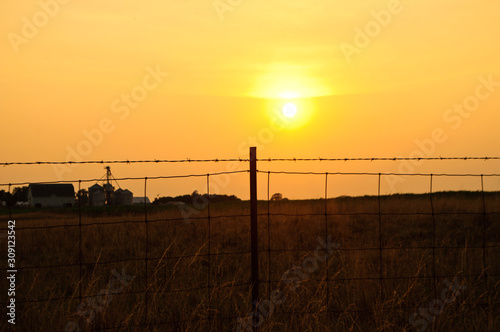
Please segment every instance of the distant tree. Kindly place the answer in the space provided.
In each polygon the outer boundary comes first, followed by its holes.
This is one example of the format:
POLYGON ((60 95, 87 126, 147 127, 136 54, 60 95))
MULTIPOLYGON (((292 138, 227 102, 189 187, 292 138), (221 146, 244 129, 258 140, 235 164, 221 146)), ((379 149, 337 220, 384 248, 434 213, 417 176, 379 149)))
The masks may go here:
POLYGON ((89 202, 88 195, 88 191, 84 189, 82 189, 78 191, 76 195, 76 206, 81 205, 79 206, 84 206, 88 205, 88 200, 89 202))
POLYGON ((6 203, 6 206, 14 206, 16 202, 16 201, 11 193, 7 192, 4 190, 0 190, 0 200, 6 203))
POLYGON ((281 193, 276 193, 272 195, 271 200, 272 201, 276 201, 283 200, 283 197, 281 193))
POLYGON ((6 201, 7 195, 8 193, 4 190, 0 190, 0 201, 6 201))
POLYGON ((4 202, 3 204, 4 201, 6 205, 6 203, 8 198, 8 193, 4 190, 0 190, 0 207, 3 206, 4 202))
POLYGON ((23 186, 25 187, 15 187, 13 190, 13 199, 17 202, 24 202, 28 201, 28 186, 23 186))

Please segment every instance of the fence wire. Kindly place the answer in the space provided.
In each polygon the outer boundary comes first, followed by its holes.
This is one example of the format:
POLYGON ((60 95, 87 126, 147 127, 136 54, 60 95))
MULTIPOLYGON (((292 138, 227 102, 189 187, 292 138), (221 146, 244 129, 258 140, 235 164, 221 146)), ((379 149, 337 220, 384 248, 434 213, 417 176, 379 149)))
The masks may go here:
MULTIPOLYGON (((493 272, 488 260, 493 250, 500 248, 500 244, 488 242, 488 217, 500 217, 500 211, 488 211, 486 201, 487 193, 484 188, 484 179, 488 177, 500 177, 500 174, 447 174, 348 172, 301 172, 256 170, 258 174, 266 175, 267 181, 265 206, 258 212, 259 220, 266 220, 259 231, 265 240, 259 242, 259 253, 267 256, 267 262, 259 263, 267 266, 267 270, 260 274, 261 287, 268 298, 272 298, 272 290, 284 281, 275 277, 282 253, 295 253, 307 258, 316 248, 305 246, 275 246, 281 239, 272 237, 284 217, 284 224, 291 223, 290 219, 319 218, 318 235, 326 239, 331 237, 339 238, 335 227, 338 222, 335 218, 352 217, 375 217, 377 222, 376 245, 361 247, 342 245, 334 250, 340 253, 354 252, 368 255, 371 251, 377 253, 378 267, 372 276, 340 276, 333 271, 333 259, 328 258, 324 274, 306 279, 324 285, 326 291, 323 308, 300 311, 282 309, 281 315, 326 314, 326 321, 333 319, 331 315, 349 312, 363 314, 368 311, 349 308, 335 309, 332 294, 335 285, 342 282, 371 281, 378 283, 380 304, 386 305, 388 282, 392 280, 432 280, 432 296, 437 299, 439 280, 456 278, 456 274, 439 274, 437 268, 438 250, 465 250, 476 249, 481 251, 481 273, 470 273, 462 278, 482 280, 485 288, 484 294, 474 302, 452 304, 459 306, 485 306, 486 310, 487 327, 489 331, 495 331, 495 326, 492 308, 499 305, 498 296, 493 296, 500 274, 493 272), (273 202, 270 189, 273 178, 278 175, 301 176, 316 176, 324 178, 323 211, 307 213, 284 211, 278 207, 284 202, 273 202), (394 212, 382 210, 383 202, 388 196, 381 194, 381 183, 383 176, 400 175, 429 178, 428 196, 430 212, 394 212), (335 176, 355 176, 361 175, 377 178, 377 195, 372 197, 376 203, 377 210, 370 212, 351 212, 332 211, 331 206, 334 199, 329 196, 329 179, 335 176), (435 177, 472 177, 480 179, 481 211, 445 212, 436 210, 435 177), (387 223, 389 217, 420 217, 431 217, 431 245, 398 246, 390 244, 387 223), (481 217, 480 244, 446 245, 437 243, 437 229, 442 216, 464 216, 481 217), (391 251, 406 250, 431 251, 431 274, 419 275, 391 275, 386 271, 391 251)), ((219 326, 220 322, 230 322, 235 328, 241 315, 223 316, 214 305, 213 298, 223 288, 242 288, 248 296, 248 310, 252 308, 250 294, 250 259, 247 266, 233 266, 233 271, 243 267, 248 273, 246 280, 235 280, 220 285, 212 276, 219 268, 219 257, 229 256, 242 257, 251 255, 251 250, 220 251, 213 243, 214 237, 221 237, 220 233, 214 233, 213 224, 216 220, 245 218, 250 221, 250 213, 216 214, 209 198, 205 209, 206 215, 189 216, 189 220, 198 226, 206 220, 206 240, 195 253, 176 255, 155 255, 151 238, 154 225, 167 226, 187 221, 185 217, 157 218, 145 200, 142 220, 135 220, 129 216, 118 221, 91 221, 79 198, 74 223, 57 223, 41 226, 16 226, 16 232, 42 231, 53 232, 59 229, 70 231, 74 228, 78 233, 78 252, 75 261, 56 264, 21 265, 16 268, 22 272, 49 270, 78 269, 78 279, 72 282, 78 286, 67 296, 51 296, 43 298, 27 296, 16 304, 48 304, 53 302, 68 301, 75 304, 98 297, 99 293, 86 294, 83 288, 89 270, 93 271, 99 266, 109 266, 122 263, 144 263, 141 287, 128 290, 119 296, 132 295, 143 296, 143 317, 140 323, 125 323, 115 326, 101 326, 94 322, 94 328, 81 329, 86 331, 119 330, 126 328, 177 327, 183 324, 206 321, 210 327, 219 326), (100 227, 124 227, 130 225, 144 227, 144 255, 139 257, 99 257, 94 261, 85 260, 84 235, 92 229, 100 227), (197 286, 159 291, 154 287, 158 276, 149 272, 155 263, 173 261, 178 263, 195 259, 207 261, 205 279, 197 281, 197 286), (160 293, 186 297, 200 291, 206 292, 205 296, 207 303, 206 315, 185 319, 156 321, 150 308, 158 303, 152 303, 160 293)), ((115 161, 0 163, 4 166, 22 165, 77 164, 219 162, 248 162, 249 159, 232 159, 155 160, 115 161)), ((500 160, 500 157, 440 158, 378 158, 256 159, 263 162, 332 161, 387 161, 410 160, 500 160)), ((248 173, 248 170, 239 171, 152 177, 124 177, 115 180, 144 181, 144 197, 147 197, 148 184, 155 180, 200 177, 206 177, 206 195, 210 198, 210 179, 215 176, 248 173)), ((99 181, 97 179, 83 179, 71 181, 55 181, 42 183, 78 183, 78 190, 86 183, 99 181)), ((1 184, 11 192, 12 186, 32 184, 27 182, 1 184)), ((408 303, 397 308, 411 310, 415 309, 415 304, 408 303)), ((13 219, 13 208, 9 206, 9 220, 13 219)), ((433 329, 438 329, 434 320, 433 329)), ((169 281, 165 271, 165 282, 169 281)), ((2 302, 3 309, 8 303, 2 302)), ((4 233, 8 228, 0 228, 4 233)))
MULTIPOLYGON (((248 162, 251 160, 247 158, 237 158, 193 159, 187 158, 185 159, 172 159, 128 160, 105 160, 83 161, 41 161, 19 162, 0 162, 0 166, 38 165, 58 165, 113 164, 150 164, 173 163, 206 163, 229 162, 248 162)), ((315 161, 335 161, 371 161, 369 162, 378 161, 437 161, 471 161, 476 160, 489 161, 500 160, 500 157, 492 156, 488 156, 482 157, 474 156, 472 157, 369 157, 347 158, 324 158, 320 157, 316 158, 257 158, 258 162, 284 162, 315 161)))
MULTIPOLYGON (((437 269, 436 255, 438 250, 464 250, 477 249, 481 250, 482 264, 482 272, 475 274, 470 274, 461 277, 470 280, 483 280, 485 287, 484 293, 469 303, 462 303, 453 306, 483 307, 487 308, 487 331, 494 331, 499 327, 492 322, 492 312, 494 307, 500 305, 498 296, 492 301, 492 294, 498 291, 498 285, 500 274, 490 272, 492 266, 487 263, 487 253, 500 248, 500 241, 493 244, 488 244, 487 237, 487 225, 489 216, 500 217, 500 211, 487 212, 484 185, 484 177, 500 177, 500 174, 459 174, 443 173, 437 174, 411 173, 403 174, 399 173, 341 172, 311 172, 289 171, 272 171, 258 170, 259 173, 267 175, 267 233, 268 239, 267 250, 261 250, 268 253, 268 272, 267 276, 268 296, 270 298, 272 284, 279 285, 284 280, 271 278, 272 263, 271 258, 272 254, 278 255, 285 252, 297 252, 310 255, 314 248, 300 248, 290 249, 273 247, 271 239, 271 226, 273 218, 320 217, 324 215, 324 239, 335 234, 328 229, 329 217, 344 217, 369 216, 378 217, 378 226, 377 230, 378 246, 373 247, 349 247, 341 246, 335 250, 339 252, 363 252, 378 251, 379 259, 378 276, 337 278, 332 279, 329 275, 330 270, 328 265, 322 278, 310 278, 306 280, 325 284, 326 289, 325 306, 319 310, 302 312, 310 314, 320 314, 325 311, 332 314, 345 314, 347 310, 330 310, 330 294, 329 287, 331 283, 359 281, 377 281, 379 285, 381 303, 385 303, 385 282, 393 280, 432 279, 433 299, 439 299, 438 280, 457 278, 457 274, 438 274, 437 269), (297 213, 271 212, 269 193, 270 193, 271 175, 310 176, 324 176, 324 212, 310 213, 297 213), (376 198, 378 211, 368 212, 329 212, 327 203, 333 199, 328 197, 328 178, 334 176, 351 176, 353 175, 373 176, 377 178, 377 195, 371 197, 376 198), (430 212, 382 212, 382 199, 389 196, 381 194, 381 183, 383 176, 402 175, 429 178, 429 190, 427 194, 419 194, 428 196, 430 212), (436 212, 435 203, 434 179, 437 177, 472 177, 480 179, 480 190, 482 211, 477 212, 436 212), (432 218, 431 245, 423 246, 392 246, 384 244, 383 238, 387 238, 388 231, 384 231, 384 218, 395 216, 409 217, 414 216, 426 216, 432 218), (466 243, 462 246, 452 245, 437 245, 437 218, 441 216, 467 216, 482 217, 480 229, 481 245, 472 245, 466 243), (425 275, 389 276, 384 270, 384 259, 389 251, 419 250, 424 252, 431 249, 431 274, 425 275), (495 280, 494 287, 491 283, 495 280)), ((410 304, 398 307, 415 311, 415 305, 410 304)), ((434 319, 432 325, 434 330, 439 330, 434 319)), ((301 312, 291 311, 292 315, 300 315, 301 312)), ((364 309, 360 313, 367 313, 364 309)), ((356 312, 355 309, 348 312, 356 312)))

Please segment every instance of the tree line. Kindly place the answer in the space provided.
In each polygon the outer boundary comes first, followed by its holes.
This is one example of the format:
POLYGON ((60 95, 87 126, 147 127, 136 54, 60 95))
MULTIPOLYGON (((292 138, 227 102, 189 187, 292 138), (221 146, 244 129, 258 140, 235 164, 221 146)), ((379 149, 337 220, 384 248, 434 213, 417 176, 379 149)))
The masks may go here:
POLYGON ((22 187, 15 187, 12 191, 12 193, 9 192, 4 190, 0 190, 0 201, 5 203, 6 206, 15 206, 17 202, 24 202, 28 201, 28 188, 29 187, 26 186, 22 187))
POLYGON ((162 205, 170 203, 177 203, 181 202, 187 204, 193 204, 193 202, 197 201, 201 198, 205 200, 207 199, 213 203, 218 202, 237 201, 241 201, 241 199, 234 195, 223 195, 213 194, 209 195, 205 194, 200 194, 196 189, 191 195, 187 194, 174 197, 169 196, 163 197, 159 197, 155 198, 152 204, 157 205, 162 205))

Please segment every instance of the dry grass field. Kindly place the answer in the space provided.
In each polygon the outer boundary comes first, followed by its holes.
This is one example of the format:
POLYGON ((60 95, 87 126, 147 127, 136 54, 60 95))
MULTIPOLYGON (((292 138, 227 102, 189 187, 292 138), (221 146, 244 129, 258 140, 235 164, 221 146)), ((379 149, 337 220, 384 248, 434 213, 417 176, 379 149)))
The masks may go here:
MULTIPOLYGON (((260 297, 269 305, 261 307, 259 331, 498 331, 500 327, 499 295, 500 265, 500 193, 435 193, 430 201, 429 195, 400 195, 377 197, 344 197, 328 200, 325 208, 325 200, 284 201, 259 202, 260 297), (337 246, 332 250, 322 252, 324 260, 314 259, 318 244, 326 239, 326 230, 337 246)), ((176 206, 148 207, 146 228, 144 207, 126 210, 104 209, 16 211, 12 218, 16 220, 17 287, 16 292, 16 331, 64 331, 105 330, 138 331, 228 331, 245 330, 245 325, 238 326, 238 317, 247 317, 251 310, 250 281, 250 211, 248 202, 212 204, 186 221, 176 206)), ((5 302, 6 294, 2 294, 3 310, 0 330, 7 330, 5 302)), ((5 276, 0 283, 1 292, 8 288, 5 276)), ((8 216, 3 210, 2 229, 6 228, 8 216)), ((2 269, 6 270, 6 260, 2 259, 2 269)))

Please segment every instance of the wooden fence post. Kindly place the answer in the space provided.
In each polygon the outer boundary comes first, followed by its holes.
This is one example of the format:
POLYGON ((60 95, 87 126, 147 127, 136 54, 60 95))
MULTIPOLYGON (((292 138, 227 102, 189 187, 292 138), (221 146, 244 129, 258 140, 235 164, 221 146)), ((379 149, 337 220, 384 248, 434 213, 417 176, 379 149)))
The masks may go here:
POLYGON ((251 220, 251 272, 252 294, 252 312, 254 313, 253 318, 253 331, 257 330, 258 317, 257 313, 258 309, 259 287, 259 278, 258 271, 259 267, 258 250, 258 221, 257 198, 257 151, 256 147, 250 147, 250 198, 251 220))

